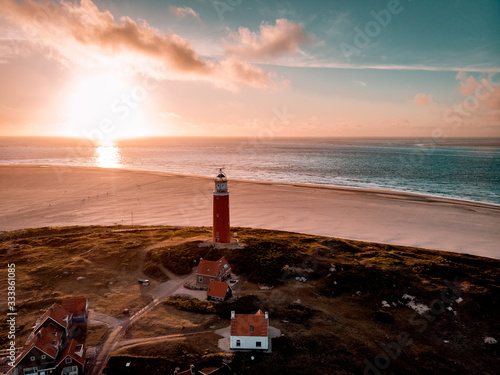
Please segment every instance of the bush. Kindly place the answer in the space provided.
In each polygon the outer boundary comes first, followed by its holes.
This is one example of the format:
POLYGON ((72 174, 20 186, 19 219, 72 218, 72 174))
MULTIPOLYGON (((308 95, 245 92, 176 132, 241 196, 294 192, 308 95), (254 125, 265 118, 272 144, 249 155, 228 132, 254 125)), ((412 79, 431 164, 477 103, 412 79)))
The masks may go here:
POLYGON ((201 301, 197 299, 193 298, 186 298, 176 295, 170 297, 162 303, 172 306, 180 310, 192 312, 202 314, 211 314, 216 312, 215 308, 214 308, 213 304, 207 301, 201 301))
POLYGON ((232 270, 237 274, 247 275, 249 281, 257 283, 265 283, 269 285, 273 285, 280 284, 284 275, 283 268, 286 265, 298 265, 302 263, 302 259, 305 254, 300 249, 286 241, 270 239, 269 240, 247 239, 245 248, 241 250, 228 253, 227 258, 232 267, 232 270))

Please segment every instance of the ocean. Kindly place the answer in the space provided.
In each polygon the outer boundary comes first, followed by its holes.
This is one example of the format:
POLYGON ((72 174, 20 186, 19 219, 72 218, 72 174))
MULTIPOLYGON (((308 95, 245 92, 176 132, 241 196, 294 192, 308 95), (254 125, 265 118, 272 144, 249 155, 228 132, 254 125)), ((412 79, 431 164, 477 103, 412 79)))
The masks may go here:
POLYGON ((264 141, 248 138, 202 138, 182 137, 124 140, 95 145, 86 140, 42 137, 0 137, 0 164, 70 165, 75 166, 93 166, 107 168, 127 168, 206 176, 216 176, 219 167, 223 167, 229 178, 236 179, 312 184, 400 191, 500 205, 500 139, 448 139, 439 143, 415 139, 278 139, 264 141))

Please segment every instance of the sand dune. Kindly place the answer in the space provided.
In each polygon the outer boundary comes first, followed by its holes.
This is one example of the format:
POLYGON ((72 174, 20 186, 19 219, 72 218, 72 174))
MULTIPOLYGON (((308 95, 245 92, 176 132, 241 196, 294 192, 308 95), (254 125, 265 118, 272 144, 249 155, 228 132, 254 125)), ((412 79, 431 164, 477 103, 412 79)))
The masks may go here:
MULTIPOLYGON (((320 235, 467 253, 500 259, 500 207, 483 204, 436 198, 404 193, 304 185, 229 180, 230 194, 231 225, 275 229, 320 235)), ((144 171, 74 167, 0 166, 0 189, 2 196, 0 207, 0 231, 32 227, 103 224, 165 225, 211 226, 211 213, 213 181, 209 178, 144 171)))

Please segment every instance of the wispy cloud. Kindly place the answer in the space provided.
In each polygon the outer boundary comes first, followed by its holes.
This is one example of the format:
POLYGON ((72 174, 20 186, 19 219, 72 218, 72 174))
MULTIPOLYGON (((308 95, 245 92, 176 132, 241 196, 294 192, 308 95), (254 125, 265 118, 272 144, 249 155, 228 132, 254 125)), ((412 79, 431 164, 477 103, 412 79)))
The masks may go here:
POLYGON ((427 106, 433 103, 433 98, 431 94, 427 95, 423 93, 417 93, 414 99, 414 103, 419 106, 427 106))
POLYGON ((180 7, 170 6, 169 11, 173 14, 180 18, 185 18, 186 16, 190 16, 196 18, 194 19, 200 20, 200 18, 199 14, 189 7, 180 7))
POLYGON ((300 46, 309 43, 314 40, 314 36, 306 31, 302 24, 295 23, 283 18, 277 19, 275 25, 271 25, 267 23, 261 23, 259 33, 253 32, 244 27, 240 27, 237 32, 231 32, 227 40, 225 40, 226 51, 231 55, 250 59, 264 59, 275 58, 284 55, 292 55, 301 51, 300 46))
POLYGON ((269 64, 291 67, 318 68, 341 69, 366 70, 390 70, 413 71, 444 71, 459 72, 463 71, 468 72, 493 73, 500 72, 500 66, 483 67, 471 66, 453 66, 419 65, 375 64, 361 64, 357 65, 334 62, 324 62, 297 60, 292 61, 288 59, 288 61, 276 63, 269 62, 269 64))
POLYGON ((35 45, 42 45, 51 48, 51 56, 72 67, 85 66, 96 66, 120 69, 127 67, 150 75, 160 79, 174 79, 208 81, 218 86, 233 90, 241 86, 260 88, 267 88, 276 85, 272 76, 260 68, 234 57, 217 61, 202 59, 188 41, 173 33, 166 34, 142 21, 138 23, 128 17, 122 17, 117 22, 109 11, 99 11, 98 7, 90 0, 82 0, 80 4, 67 2, 54 3, 46 0, 40 3, 30 0, 19 3, 13 0, 3 0, 1 17, 6 20, 35 45))
POLYGON ((357 85, 363 86, 365 87, 367 86, 366 82, 362 81, 355 81, 354 83, 357 85))

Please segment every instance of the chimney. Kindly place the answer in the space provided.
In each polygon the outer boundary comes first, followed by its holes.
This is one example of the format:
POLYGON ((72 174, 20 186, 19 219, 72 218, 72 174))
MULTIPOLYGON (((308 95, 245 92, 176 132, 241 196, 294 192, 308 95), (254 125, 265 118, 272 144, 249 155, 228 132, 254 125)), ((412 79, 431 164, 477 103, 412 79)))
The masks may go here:
POLYGON ((231 319, 235 319, 235 311, 231 311, 231 319))
POLYGON ((37 331, 37 337, 40 338, 42 337, 42 334, 40 330, 38 333, 37 331))
POLYGON ((265 319, 268 320, 268 312, 265 312, 265 319))
POLYGON ((194 364, 190 365, 190 369, 191 375, 196 375, 197 373, 197 372, 194 365, 192 365, 194 364))

